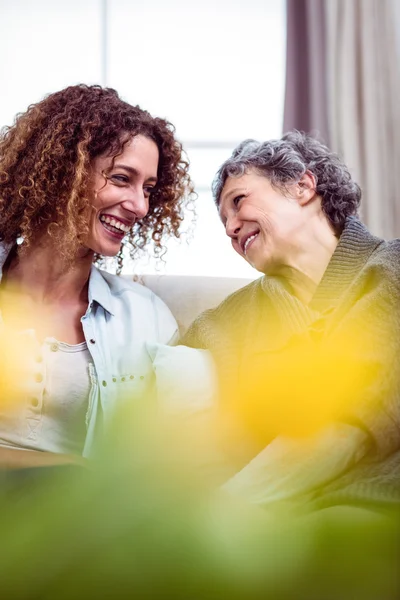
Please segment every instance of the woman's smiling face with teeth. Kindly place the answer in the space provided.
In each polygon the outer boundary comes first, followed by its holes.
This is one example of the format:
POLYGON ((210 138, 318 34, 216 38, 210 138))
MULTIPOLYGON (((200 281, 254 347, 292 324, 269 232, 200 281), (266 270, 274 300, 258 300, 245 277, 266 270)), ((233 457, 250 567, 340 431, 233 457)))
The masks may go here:
POLYGON ((220 217, 226 229, 226 233, 231 239, 233 248, 248 262, 259 271, 268 274, 278 273, 281 267, 290 264, 294 253, 295 241, 304 222, 304 217, 302 207, 293 196, 273 187, 268 178, 251 171, 239 177, 228 177, 226 181, 220 197, 219 210, 220 217))
POLYGON ((93 162, 93 195, 91 203, 92 211, 89 227, 89 233, 85 241, 85 246, 92 251, 103 256, 115 256, 119 252, 122 240, 137 221, 145 217, 149 209, 149 197, 157 182, 157 174, 159 158, 159 151, 154 141, 142 135, 138 135, 125 144, 122 153, 114 157, 104 155, 96 158, 93 162))

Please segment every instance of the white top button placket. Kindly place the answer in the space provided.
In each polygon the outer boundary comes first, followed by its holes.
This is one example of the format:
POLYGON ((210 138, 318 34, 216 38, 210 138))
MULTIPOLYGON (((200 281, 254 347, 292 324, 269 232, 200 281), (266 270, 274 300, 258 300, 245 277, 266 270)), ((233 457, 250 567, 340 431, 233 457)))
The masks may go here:
MULTIPOLYGON (((39 442, 39 438, 42 420, 43 404, 43 395, 46 377, 46 365, 45 356, 42 348, 35 338, 33 363, 34 365, 31 378, 30 395, 28 402, 28 415, 26 420, 27 424, 27 438, 30 444, 34 444, 39 442)), ((35 336, 34 331, 31 335, 35 336)))

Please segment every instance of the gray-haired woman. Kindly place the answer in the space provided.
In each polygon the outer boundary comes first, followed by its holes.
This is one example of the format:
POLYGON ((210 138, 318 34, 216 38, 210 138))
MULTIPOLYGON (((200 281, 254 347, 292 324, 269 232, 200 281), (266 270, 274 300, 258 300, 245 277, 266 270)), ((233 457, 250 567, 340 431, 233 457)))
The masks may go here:
POLYGON ((214 196, 221 220, 235 250, 264 276, 226 299, 219 307, 200 316, 188 331, 184 341, 188 345, 211 349, 220 369, 223 406, 242 428, 235 441, 248 434, 254 445, 247 455, 242 457, 239 472, 226 486, 242 493, 254 502, 263 503, 306 495, 325 503, 348 502, 351 497, 371 501, 400 500, 400 364, 398 360, 400 333, 400 240, 387 242, 372 235, 356 216, 362 192, 338 156, 312 137, 293 131, 276 140, 259 143, 250 139, 239 145, 219 170, 213 185, 214 196), (259 454, 248 464, 251 452, 259 454))

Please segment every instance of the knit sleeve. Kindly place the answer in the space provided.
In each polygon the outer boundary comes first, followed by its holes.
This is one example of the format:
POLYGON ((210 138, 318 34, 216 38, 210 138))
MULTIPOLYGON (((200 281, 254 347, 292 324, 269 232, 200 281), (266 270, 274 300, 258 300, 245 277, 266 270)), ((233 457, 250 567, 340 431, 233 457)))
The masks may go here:
POLYGON ((210 350, 218 355, 221 350, 231 346, 233 340, 236 336, 235 331, 243 329, 243 321, 247 325, 247 309, 254 304, 254 297, 260 293, 260 284, 258 280, 233 293, 224 300, 215 308, 207 310, 198 316, 194 322, 192 323, 183 337, 181 343, 190 346, 210 350))
POLYGON ((203 313, 191 324, 181 340, 181 344, 194 348, 209 349, 213 344, 215 321, 215 310, 208 310, 203 313))

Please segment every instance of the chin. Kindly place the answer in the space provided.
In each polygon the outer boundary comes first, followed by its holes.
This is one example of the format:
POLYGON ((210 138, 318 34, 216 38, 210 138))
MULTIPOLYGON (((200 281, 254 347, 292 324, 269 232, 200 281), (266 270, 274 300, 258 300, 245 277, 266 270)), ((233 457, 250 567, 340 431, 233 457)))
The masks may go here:
POLYGON ((259 272, 264 272, 257 260, 250 260, 247 258, 246 257, 246 261, 251 267, 259 272))
POLYGON ((108 246, 94 245, 91 248, 92 252, 93 252, 98 255, 100 255, 106 258, 111 258, 116 256, 119 252, 121 248, 121 244, 118 246, 116 245, 112 247, 108 246))
POLYGON ((112 251, 106 251, 98 252, 98 254, 100 254, 106 258, 112 258, 117 256, 121 248, 116 249, 118 250, 112 251))
POLYGON ((248 261, 251 267, 260 273, 264 275, 271 275, 271 269, 268 265, 262 264, 264 265, 258 264, 256 263, 258 262, 252 262, 248 261))
POLYGON ((263 254, 259 253, 254 253, 251 260, 248 257, 247 261, 254 269, 261 273, 265 275, 270 276, 276 275, 279 270, 280 266, 279 262, 275 258, 271 253, 264 252, 263 254))

